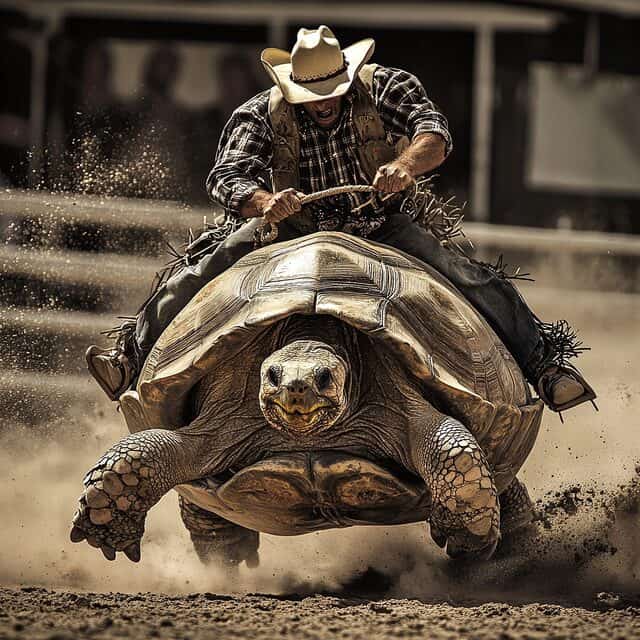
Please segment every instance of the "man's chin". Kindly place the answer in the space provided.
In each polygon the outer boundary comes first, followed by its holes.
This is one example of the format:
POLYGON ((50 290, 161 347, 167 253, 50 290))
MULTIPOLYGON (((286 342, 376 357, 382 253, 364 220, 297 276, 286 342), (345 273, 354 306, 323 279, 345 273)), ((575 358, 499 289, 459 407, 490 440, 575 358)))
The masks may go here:
POLYGON ((315 116, 314 119, 315 123, 321 128, 326 129, 330 129, 334 127, 337 123, 338 119, 338 115, 333 115, 332 117, 326 120, 321 119, 315 116))

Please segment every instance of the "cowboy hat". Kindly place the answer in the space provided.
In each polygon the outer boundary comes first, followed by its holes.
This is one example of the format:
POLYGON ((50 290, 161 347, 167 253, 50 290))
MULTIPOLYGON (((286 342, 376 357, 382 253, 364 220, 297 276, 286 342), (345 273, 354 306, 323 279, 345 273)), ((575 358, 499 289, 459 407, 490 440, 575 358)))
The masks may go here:
POLYGON ((292 104, 298 104, 332 98, 345 94, 350 88, 360 69, 372 56, 375 46, 374 40, 369 38, 355 43, 342 50, 338 41, 332 31, 324 24, 315 29, 299 29, 297 39, 291 53, 277 48, 267 48, 262 52, 261 61, 268 74, 281 91, 286 101, 292 104))

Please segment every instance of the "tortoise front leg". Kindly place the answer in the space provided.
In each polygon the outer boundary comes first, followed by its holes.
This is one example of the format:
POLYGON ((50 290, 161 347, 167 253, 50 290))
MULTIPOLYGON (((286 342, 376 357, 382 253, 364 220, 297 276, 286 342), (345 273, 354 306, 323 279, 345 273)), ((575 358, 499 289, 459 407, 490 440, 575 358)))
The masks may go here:
POLYGON ((202 438, 162 429, 153 429, 132 434, 123 439, 108 450, 89 471, 84 478, 85 489, 79 500, 80 504, 73 520, 71 539, 74 543, 86 539, 90 545, 101 549, 108 560, 115 559, 117 551, 123 551, 131 561, 137 562, 140 558, 140 541, 144 532, 144 525, 147 512, 166 493, 176 485, 200 477, 203 465, 202 438))
POLYGON ((432 495, 432 510, 430 521, 432 539, 441 547, 446 546, 447 553, 453 557, 468 557, 487 558, 491 556, 497 545, 500 533, 500 512, 497 492, 489 466, 482 450, 472 434, 458 420, 436 413, 432 423, 423 428, 419 441, 415 443, 415 463, 432 495))

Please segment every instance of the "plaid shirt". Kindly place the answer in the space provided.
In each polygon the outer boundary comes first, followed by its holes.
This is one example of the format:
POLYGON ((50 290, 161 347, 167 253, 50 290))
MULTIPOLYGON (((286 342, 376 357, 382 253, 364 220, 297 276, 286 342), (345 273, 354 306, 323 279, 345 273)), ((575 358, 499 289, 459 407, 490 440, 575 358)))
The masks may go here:
MULTIPOLYGON (((265 91, 246 102, 233 113, 222 133, 214 166, 207 179, 207 189, 212 199, 221 204, 228 214, 237 218, 244 201, 260 188, 272 191, 269 170, 272 157, 273 133, 268 113, 269 91, 265 91)), ((369 180, 360 165, 356 150, 358 146, 357 134, 352 118, 352 95, 347 93, 339 121, 331 130, 325 130, 316 125, 300 104, 295 107, 300 131, 300 156, 299 161, 300 191, 310 193, 345 184, 368 184, 369 180)), ((373 77, 372 92, 375 104, 385 127, 394 141, 406 135, 410 140, 422 133, 437 133, 445 139, 447 155, 451 150, 452 143, 446 119, 428 97, 420 81, 410 73, 394 68, 378 67, 373 77)), ((348 194, 324 200, 312 208, 318 230, 338 230, 366 236, 384 223, 384 213, 367 207, 353 214, 352 209, 368 198, 367 194, 348 194)))

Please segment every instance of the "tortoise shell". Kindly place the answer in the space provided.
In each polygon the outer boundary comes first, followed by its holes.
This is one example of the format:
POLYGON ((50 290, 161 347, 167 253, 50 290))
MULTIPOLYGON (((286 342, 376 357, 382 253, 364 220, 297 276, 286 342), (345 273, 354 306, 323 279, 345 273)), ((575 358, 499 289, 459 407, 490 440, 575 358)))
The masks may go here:
MULTIPOLYGON (((278 322, 293 315, 329 314, 388 346, 423 385, 425 398, 468 426, 488 455, 498 486, 511 479, 526 458, 537 435, 543 408, 541 400, 533 400, 521 371, 493 330, 457 289, 431 267, 391 247, 346 234, 322 232, 255 250, 205 286, 175 318, 154 346, 142 369, 138 384, 139 405, 135 409, 138 423, 160 428, 178 428, 185 423, 185 409, 190 390, 209 372, 224 367, 246 344, 278 322)), ((243 370, 236 370, 235 376, 242 378, 243 370)))

